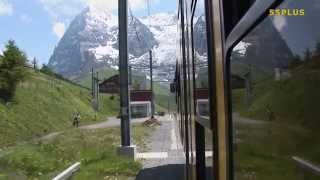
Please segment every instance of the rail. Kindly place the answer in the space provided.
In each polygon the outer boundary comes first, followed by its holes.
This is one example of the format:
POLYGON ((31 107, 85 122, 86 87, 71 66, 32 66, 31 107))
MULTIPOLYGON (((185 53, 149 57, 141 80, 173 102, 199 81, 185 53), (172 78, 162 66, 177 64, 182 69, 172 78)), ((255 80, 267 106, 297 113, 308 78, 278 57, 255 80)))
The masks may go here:
POLYGON ((80 167, 81 163, 79 162, 78 162, 74 164, 58 175, 51 180, 67 180, 67 179, 72 177, 74 173, 80 169, 80 167))
POLYGON ((296 156, 293 156, 292 159, 294 160, 298 167, 305 171, 311 172, 314 175, 320 176, 320 167, 308 161, 296 156))

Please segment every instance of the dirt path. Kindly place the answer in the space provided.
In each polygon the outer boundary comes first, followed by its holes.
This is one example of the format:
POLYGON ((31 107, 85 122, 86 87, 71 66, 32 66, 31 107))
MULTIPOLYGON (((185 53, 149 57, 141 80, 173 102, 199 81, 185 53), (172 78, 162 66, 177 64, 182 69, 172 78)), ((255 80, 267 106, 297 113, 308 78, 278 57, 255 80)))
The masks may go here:
MULTIPOLYGON (((89 130, 100 129, 115 127, 119 127, 121 121, 115 117, 109 117, 108 120, 101 122, 93 124, 80 126, 79 129, 89 130)), ((64 132, 62 131, 58 132, 55 132, 51 133, 39 138, 32 140, 34 141, 45 140, 49 140, 54 138, 64 132)), ((135 124, 143 123, 144 121, 148 119, 149 118, 140 118, 136 119, 132 119, 132 123, 135 124)))
MULTIPOLYGON (((100 129, 114 127, 119 127, 121 122, 121 120, 117 118, 113 117, 109 117, 111 118, 108 118, 108 120, 100 123, 89 125, 81 126, 80 129, 85 129, 89 130, 94 129, 100 129)), ((150 118, 138 118, 136 119, 132 119, 132 124, 137 124, 142 123, 148 119, 150 118)))
POLYGON ((268 123, 268 122, 260 120, 256 120, 248 118, 242 117, 237 113, 233 113, 233 120, 238 123, 244 124, 257 125, 264 125, 268 123))

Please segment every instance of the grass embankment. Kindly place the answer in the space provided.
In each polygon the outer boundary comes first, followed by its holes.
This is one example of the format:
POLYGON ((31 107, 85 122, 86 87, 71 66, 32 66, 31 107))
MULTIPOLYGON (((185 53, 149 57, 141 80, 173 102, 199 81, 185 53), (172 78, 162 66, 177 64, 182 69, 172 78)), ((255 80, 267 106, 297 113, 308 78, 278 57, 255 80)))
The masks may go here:
POLYGON ((0 103, 0 146, 12 146, 17 142, 26 141, 53 132, 71 128, 73 115, 77 110, 82 115, 80 124, 88 124, 98 120, 105 119, 107 116, 116 115, 118 112, 117 108, 118 100, 111 100, 107 97, 103 97, 103 106, 105 107, 101 113, 96 114, 91 105, 90 91, 65 81, 59 80, 50 76, 40 73, 30 72, 26 81, 19 84, 16 93, 14 101, 10 103, 0 103))
MULTIPOLYGON (((51 178, 58 174, 63 170, 76 162, 81 162, 81 167, 80 171, 76 173, 74 179, 77 180, 85 180, 90 179, 94 180, 107 179, 124 179, 127 177, 135 176, 141 168, 141 163, 121 157, 116 154, 116 150, 120 142, 120 132, 119 128, 108 128, 110 129, 88 130, 84 130, 74 129, 64 133, 53 139, 46 142, 39 142, 34 144, 22 145, 15 148, 9 153, 0 158, 0 179, 11 179, 15 178, 22 179, 42 179, 46 180, 51 178)), ((134 143, 140 147, 145 148, 145 137, 153 130, 142 126, 133 126, 133 133, 134 143)))
MULTIPOLYGON (((263 83, 257 84, 253 87, 253 96, 251 106, 247 109, 244 102, 244 90, 233 90, 233 104, 234 112, 238 113, 243 117, 265 121, 266 123, 261 125, 251 124, 237 124, 237 138, 239 141, 237 151, 235 157, 238 180, 250 179, 269 180, 267 179, 282 180, 287 180, 296 179, 301 175, 294 162, 292 161, 291 156, 298 156, 314 163, 320 164, 320 143, 319 145, 320 134, 318 128, 320 124, 318 118, 320 115, 319 107, 320 97, 320 60, 316 59, 300 66, 291 71, 292 76, 287 79, 279 81, 270 80, 263 83)), ((318 179, 315 177, 308 177, 308 179, 318 179)))

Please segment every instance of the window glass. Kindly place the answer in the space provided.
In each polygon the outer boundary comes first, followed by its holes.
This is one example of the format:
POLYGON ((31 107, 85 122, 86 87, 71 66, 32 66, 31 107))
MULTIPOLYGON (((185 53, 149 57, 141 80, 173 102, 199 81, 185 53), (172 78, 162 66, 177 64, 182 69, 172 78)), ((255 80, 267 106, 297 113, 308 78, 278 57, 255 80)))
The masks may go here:
POLYGON ((206 19, 205 15, 204 0, 197 2, 193 24, 193 41, 194 51, 193 55, 195 85, 194 93, 196 109, 197 121, 199 123, 204 127, 204 131, 203 131, 205 139, 204 142, 204 146, 205 152, 202 154, 205 156, 206 178, 208 180, 212 179, 212 171, 213 173, 212 164, 213 166, 212 157, 212 152, 213 148, 212 137, 213 136, 211 126, 209 106, 209 98, 208 67, 208 57, 207 36, 206 19))
POLYGON ((265 180, 271 179, 276 180, 298 180, 306 179, 311 180, 320 178, 316 176, 314 170, 320 167, 320 140, 319 121, 320 113, 319 109, 320 99, 320 26, 318 22, 320 17, 320 1, 316 0, 300 1, 291 0, 284 3, 276 10, 270 10, 270 15, 250 33, 233 49, 230 66, 231 70, 231 83, 234 135, 234 161, 235 175, 237 180, 246 180, 250 179, 265 180))
POLYGON ((206 21, 204 7, 204 3, 200 1, 196 7, 196 16, 194 17, 193 34, 194 56, 194 74, 196 82, 195 83, 195 94, 197 109, 197 115, 204 117, 209 117, 208 104, 208 94, 209 96, 208 90, 209 86, 208 85, 208 57, 207 40, 206 21))

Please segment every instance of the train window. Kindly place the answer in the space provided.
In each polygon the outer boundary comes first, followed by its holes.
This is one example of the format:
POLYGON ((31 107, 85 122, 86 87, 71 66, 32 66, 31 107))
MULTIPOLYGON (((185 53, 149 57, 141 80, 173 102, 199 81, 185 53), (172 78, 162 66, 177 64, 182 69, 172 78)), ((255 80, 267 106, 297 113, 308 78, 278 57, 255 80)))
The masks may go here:
POLYGON ((234 161, 235 179, 240 180, 256 179, 261 180, 271 179, 276 180, 282 180, 319 179, 320 155, 320 133, 319 129, 320 105, 320 24, 316 23, 320 18, 320 1, 316 0, 301 1, 289 0, 280 5, 277 9, 271 9, 268 16, 233 49, 230 59, 230 72, 233 116, 234 136, 234 161))
POLYGON ((202 155, 204 160, 203 164, 204 171, 201 172, 205 174, 202 176, 197 176, 200 177, 206 176, 206 179, 208 180, 212 179, 212 174, 213 170, 212 167, 213 163, 212 161, 213 157, 212 156, 213 145, 212 143, 213 137, 211 126, 209 106, 209 99, 208 66, 208 57, 207 36, 206 17, 205 15, 204 0, 199 0, 201 1, 197 1, 193 23, 193 53, 194 75, 195 81, 194 88, 194 92, 196 111, 197 122, 201 128, 197 133, 203 133, 200 137, 204 137, 204 140, 200 140, 203 144, 204 151, 202 155))

